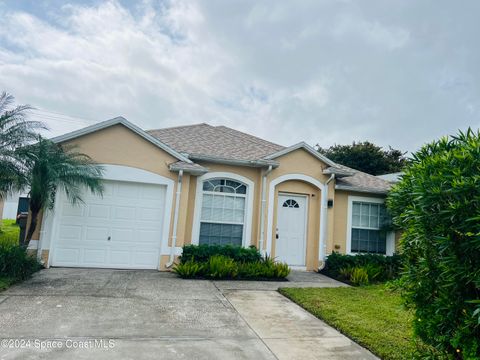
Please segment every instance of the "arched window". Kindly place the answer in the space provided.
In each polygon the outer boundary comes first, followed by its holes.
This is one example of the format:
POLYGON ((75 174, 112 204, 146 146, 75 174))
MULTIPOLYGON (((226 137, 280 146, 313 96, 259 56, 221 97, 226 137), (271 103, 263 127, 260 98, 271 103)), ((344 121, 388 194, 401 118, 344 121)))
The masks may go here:
POLYGON ((199 244, 206 244, 211 245, 215 244, 224 245, 236 245, 241 246, 243 238, 245 219, 247 186, 240 182, 228 179, 216 178, 203 181, 202 188, 202 205, 200 221, 199 244))
POLYGON ((293 199, 288 199, 283 203, 283 207, 292 208, 299 208, 299 205, 297 201, 293 199))

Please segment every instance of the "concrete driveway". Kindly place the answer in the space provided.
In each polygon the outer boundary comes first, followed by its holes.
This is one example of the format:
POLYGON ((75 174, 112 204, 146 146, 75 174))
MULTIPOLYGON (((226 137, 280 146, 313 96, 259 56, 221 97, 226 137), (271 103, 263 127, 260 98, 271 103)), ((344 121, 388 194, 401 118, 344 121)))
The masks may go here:
POLYGON ((72 269, 57 268, 40 271, 31 279, 0 294, 0 359, 62 359, 66 358, 85 359, 325 359, 376 359, 373 355, 285 298, 275 291, 278 286, 338 286, 342 284, 317 274, 293 273, 290 282, 258 282, 181 280, 172 274, 153 271, 139 271, 72 269))

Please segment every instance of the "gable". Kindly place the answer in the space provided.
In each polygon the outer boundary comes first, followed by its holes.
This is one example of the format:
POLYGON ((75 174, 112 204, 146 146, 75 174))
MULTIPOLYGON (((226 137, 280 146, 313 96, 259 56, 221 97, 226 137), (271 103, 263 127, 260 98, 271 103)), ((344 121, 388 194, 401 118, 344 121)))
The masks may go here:
POLYGON ((275 159, 280 165, 272 171, 272 179, 287 174, 302 174, 310 176, 322 182, 326 181, 329 177, 323 173, 323 170, 328 167, 328 165, 309 152, 301 148, 290 152, 280 156, 275 159))
POLYGON ((112 164, 128 166, 143 169, 169 177, 172 177, 167 164, 177 161, 177 159, 160 148, 134 132, 122 124, 116 124, 60 143, 77 145, 79 151, 88 155, 96 162, 102 164, 112 164))
POLYGON ((298 169, 302 169, 312 167, 318 168, 320 170, 326 169, 329 165, 323 161, 313 155, 309 152, 302 148, 300 148, 289 152, 274 159, 280 163, 280 167, 286 167, 298 169))

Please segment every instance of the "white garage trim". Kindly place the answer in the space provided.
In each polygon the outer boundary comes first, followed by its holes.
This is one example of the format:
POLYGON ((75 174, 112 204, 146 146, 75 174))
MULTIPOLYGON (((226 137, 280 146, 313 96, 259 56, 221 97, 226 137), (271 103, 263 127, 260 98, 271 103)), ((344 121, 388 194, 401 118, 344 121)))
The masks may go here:
MULTIPOLYGON (((166 177, 141 169, 119 165, 102 164, 104 171, 103 180, 108 180, 160 185, 166 186, 165 205, 162 233, 162 239, 160 251, 160 255, 169 253, 169 248, 168 243, 172 208, 174 181, 166 177)), ((49 267, 53 258, 54 246, 55 239, 58 233, 58 228, 55 214, 58 214, 60 201, 57 198, 55 202, 53 212, 48 210, 43 218, 37 257, 41 258, 41 249, 50 250, 46 266, 49 267)), ((58 194, 59 199, 65 194, 58 194)), ((160 268, 160 264, 158 264, 158 269, 160 268)))
POLYGON ((238 174, 227 172, 212 172, 203 175, 197 178, 195 201, 194 216, 192 235, 191 243, 198 245, 199 241, 200 227, 200 222, 203 194, 203 182, 208 179, 219 178, 235 180, 241 182, 247 186, 246 197, 246 210, 242 245, 246 247, 250 246, 251 242, 253 208, 254 186, 254 182, 247 178, 238 174))
MULTIPOLYGON (((279 184, 286 181, 293 180, 300 180, 311 184, 317 187, 321 192, 322 199, 325 195, 326 185, 322 183, 318 180, 310 176, 302 174, 286 174, 276 178, 270 182, 269 186, 268 199, 267 233, 266 251, 270 256, 272 252, 273 222, 274 213, 275 197, 275 187, 279 184)), ((320 230, 319 247, 321 250, 326 242, 325 234, 322 230, 320 230)), ((320 224, 325 223, 326 225, 326 220, 322 221, 322 217, 326 219, 326 210, 322 208, 320 211, 320 224)))

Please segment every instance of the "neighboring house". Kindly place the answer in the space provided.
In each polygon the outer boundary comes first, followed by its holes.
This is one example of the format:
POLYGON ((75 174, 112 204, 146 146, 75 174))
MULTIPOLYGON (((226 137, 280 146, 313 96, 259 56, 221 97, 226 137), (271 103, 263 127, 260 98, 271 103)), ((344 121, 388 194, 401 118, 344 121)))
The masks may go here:
MULTIPOLYGON (((19 207, 19 203, 20 199, 27 199, 28 194, 17 192, 10 194, 3 200, 0 200, 0 219, 16 219, 19 207)), ((21 207, 26 205, 29 204, 24 201, 21 207)), ((23 210, 25 209, 20 209, 23 210)))
POLYGON ((102 198, 85 193, 83 205, 71 206, 63 194, 57 194, 54 211, 44 217, 40 231, 34 234, 32 245, 41 249, 38 253, 48 266, 166 269, 180 253, 183 244, 227 244, 258 247, 265 253, 300 269, 315 270, 322 266, 325 256, 333 251, 348 253, 369 252, 392 255, 395 245, 394 234, 379 231, 385 214, 384 199, 391 184, 381 179, 334 163, 303 142, 287 148, 227 127, 202 124, 144 131, 123 118, 119 117, 52 139, 58 143, 73 143, 105 168, 105 191, 102 198))

